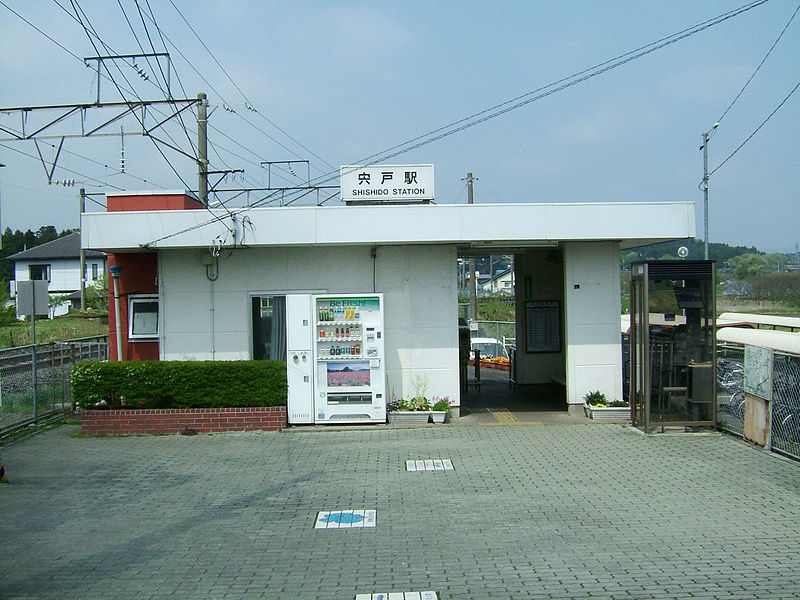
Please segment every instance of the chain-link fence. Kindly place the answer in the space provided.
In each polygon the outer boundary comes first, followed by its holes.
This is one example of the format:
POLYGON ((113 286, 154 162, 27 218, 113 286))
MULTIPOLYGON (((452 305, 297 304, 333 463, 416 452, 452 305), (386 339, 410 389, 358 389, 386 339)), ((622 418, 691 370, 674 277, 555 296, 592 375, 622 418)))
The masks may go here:
POLYGON ((773 449, 800 459, 800 356, 775 353, 773 360, 771 445, 773 449))
MULTIPOLYGON (((775 352, 773 356, 770 445, 772 449, 800 459, 800 356, 775 352)), ((717 367, 717 417, 719 428, 743 437, 744 431, 745 396, 744 389, 744 347, 726 344, 718 346, 717 367)))
POLYGON ((735 345, 719 344, 717 348, 717 421, 719 428, 740 436, 744 435, 744 411, 745 407, 744 384, 744 347, 735 345))
POLYGON ((0 435, 58 413, 72 410, 70 383, 70 369, 72 364, 92 360, 108 360, 108 339, 106 335, 51 343, 24 346, 0 350, 0 435))
POLYGON ((493 338, 508 346, 513 345, 516 340, 516 326, 514 321, 495 321, 479 320, 472 323, 477 323, 478 329, 471 332, 471 337, 493 338))

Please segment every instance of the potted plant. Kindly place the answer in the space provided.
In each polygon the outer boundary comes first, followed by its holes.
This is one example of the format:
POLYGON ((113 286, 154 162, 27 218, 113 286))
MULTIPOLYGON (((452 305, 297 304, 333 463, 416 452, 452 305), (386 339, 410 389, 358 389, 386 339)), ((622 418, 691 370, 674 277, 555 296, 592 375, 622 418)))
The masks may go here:
POLYGON ((584 395, 584 400, 585 404, 584 408, 586 416, 596 420, 620 421, 629 420, 630 416, 630 409, 628 403, 618 401, 608 402, 605 394, 598 390, 591 391, 584 395))
POLYGON ((431 416, 434 423, 444 423, 448 415, 451 404, 451 402, 448 395, 443 398, 434 397, 433 400, 431 416))
POLYGON ((429 376, 416 375, 413 382, 414 395, 411 399, 397 398, 392 393, 392 400, 387 405, 387 418, 389 423, 427 423, 431 413, 431 404, 425 394, 428 384, 429 376))
POLYGON ((387 418, 389 423, 397 423, 414 424, 427 423, 431 412, 430 402, 423 396, 420 397, 416 396, 412 399, 396 398, 393 396, 391 401, 387 405, 387 418))

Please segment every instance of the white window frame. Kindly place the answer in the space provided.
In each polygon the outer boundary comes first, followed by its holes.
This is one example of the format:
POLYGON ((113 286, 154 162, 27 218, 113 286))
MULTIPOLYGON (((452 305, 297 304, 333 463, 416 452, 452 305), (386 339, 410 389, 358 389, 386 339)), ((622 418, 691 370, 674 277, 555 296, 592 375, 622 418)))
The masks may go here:
MULTIPOLYGON (((143 340, 151 341, 158 339, 159 331, 159 313, 160 309, 158 296, 150 295, 132 295, 128 297, 128 339, 132 341, 143 340), (155 326, 144 331, 134 332, 134 325, 141 325, 141 319, 137 319, 137 314, 146 314, 137 311, 137 306, 142 306, 155 303, 155 318, 147 320, 155 326)), ((151 310, 148 314, 152 314, 151 310)))

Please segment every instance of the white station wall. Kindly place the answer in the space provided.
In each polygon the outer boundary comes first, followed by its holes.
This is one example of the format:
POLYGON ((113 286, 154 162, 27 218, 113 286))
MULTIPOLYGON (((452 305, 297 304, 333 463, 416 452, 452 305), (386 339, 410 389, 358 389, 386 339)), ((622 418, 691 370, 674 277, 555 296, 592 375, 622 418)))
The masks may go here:
POLYGON ((564 243, 565 273, 565 311, 567 352, 567 400, 570 405, 583 403, 583 396, 590 391, 599 390, 604 393, 609 401, 622 400, 622 381, 621 336, 619 324, 620 302, 619 244, 614 242, 564 243))
POLYGON ((415 384, 426 384, 425 396, 448 396, 457 402, 459 398, 456 265, 456 247, 451 245, 427 246, 377 246, 374 261, 371 246, 340 246, 309 248, 253 248, 224 251, 219 259, 219 275, 215 282, 209 280, 203 259, 209 253, 196 250, 168 250, 159 253, 160 327, 161 333, 160 354, 162 360, 242 360, 252 358, 250 297, 254 293, 360 293, 376 291, 384 293, 387 390, 390 396, 411 397, 416 392, 415 384))

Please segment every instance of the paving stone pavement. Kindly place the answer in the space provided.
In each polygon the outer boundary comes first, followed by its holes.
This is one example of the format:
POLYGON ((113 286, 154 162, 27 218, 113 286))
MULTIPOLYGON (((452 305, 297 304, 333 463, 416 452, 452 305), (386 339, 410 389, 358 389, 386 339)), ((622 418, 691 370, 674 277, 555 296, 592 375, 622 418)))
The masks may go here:
POLYGON ((721 435, 643 436, 621 425, 442 426, 401 429, 383 426, 187 436, 80 437, 75 426, 61 426, 1 448, 9 483, 0 488, 0 599, 258 599, 354 599, 357 593, 435 590, 441 599, 691 598, 695 599, 800 598, 800 466, 721 435), (376 509, 376 528, 313 529, 319 511, 376 509), (450 458, 454 471, 406 471, 406 459, 450 458))

